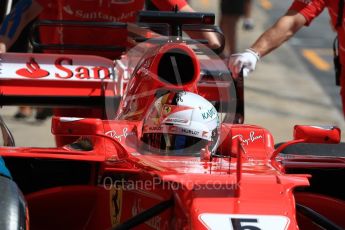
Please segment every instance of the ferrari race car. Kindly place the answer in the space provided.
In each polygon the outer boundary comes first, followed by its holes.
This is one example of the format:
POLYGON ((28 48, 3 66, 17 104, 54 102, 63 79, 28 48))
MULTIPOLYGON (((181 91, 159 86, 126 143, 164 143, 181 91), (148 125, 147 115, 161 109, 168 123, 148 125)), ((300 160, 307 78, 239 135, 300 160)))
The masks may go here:
POLYGON ((345 229, 345 192, 341 182, 345 176, 345 163, 344 144, 340 143, 341 132, 337 127, 295 126, 293 140, 275 145, 271 132, 262 127, 243 124, 243 81, 241 77, 234 79, 224 64, 203 40, 194 40, 183 37, 183 31, 192 29, 193 33, 220 32, 214 25, 214 15, 205 13, 151 12, 141 12, 139 19, 143 24, 134 32, 125 24, 111 24, 47 21, 36 23, 33 32, 41 26, 46 30, 56 27, 68 29, 77 26, 90 30, 95 27, 100 32, 105 28, 115 30, 117 45, 96 47, 77 43, 74 37, 69 44, 43 44, 33 39, 32 43, 41 53, 12 53, 0 54, 0 105, 37 105, 55 107, 51 130, 56 140, 56 147, 47 148, 27 147, 17 147, 10 131, 1 119, 1 129, 4 143, 0 150, 1 160, 0 195, 0 229, 207 229, 263 230, 270 229, 345 229), (155 24, 156 20, 162 22, 164 26, 155 24), (125 34, 123 41, 119 36, 125 34))

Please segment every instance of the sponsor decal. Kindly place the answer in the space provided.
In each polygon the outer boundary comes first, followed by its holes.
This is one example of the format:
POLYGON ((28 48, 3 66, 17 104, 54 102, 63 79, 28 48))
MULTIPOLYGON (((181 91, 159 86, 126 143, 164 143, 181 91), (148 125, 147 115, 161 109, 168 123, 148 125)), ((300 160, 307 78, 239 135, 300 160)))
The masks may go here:
POLYGON ((143 133, 158 133, 177 134, 182 135, 191 136, 208 140, 211 140, 211 137, 210 132, 194 129, 190 129, 181 127, 168 125, 156 126, 150 126, 146 125, 148 126, 144 126, 143 133))
POLYGON ((200 132, 195 130, 191 130, 182 128, 181 131, 182 133, 191 135, 195 136, 199 136, 199 134, 200 132))
POLYGON ((188 124, 191 122, 192 112, 193 111, 191 107, 187 106, 183 106, 169 105, 166 104, 162 106, 161 113, 160 123, 167 123, 180 124, 184 124, 182 125, 188 124))
POLYGON ((105 133, 107 135, 119 141, 120 143, 122 140, 122 138, 126 139, 127 137, 132 135, 136 135, 136 133, 134 132, 128 132, 128 128, 126 127, 127 128, 123 128, 122 133, 119 133, 119 134, 114 130, 109 131, 105 133))
POLYGON ((30 58, 30 59, 26 64, 26 68, 23 68, 16 71, 16 75, 17 74, 23 77, 32 78, 43 78, 48 76, 49 74, 49 72, 45 70, 40 68, 39 64, 36 62, 34 58, 30 58))
POLYGON ((243 141, 243 144, 244 142, 247 146, 251 143, 253 143, 261 139, 263 139, 263 136, 261 135, 256 135, 254 131, 251 131, 248 138, 244 138, 243 135, 240 134, 238 135, 233 136, 232 139, 234 139, 238 137, 241 137, 243 141))
POLYGON ((185 91, 181 91, 183 92, 178 92, 180 93, 176 94, 176 103, 183 102, 183 98, 187 93, 185 91))
POLYGON ((168 114, 170 113, 172 109, 171 110, 171 106, 167 105, 164 105, 163 108, 163 114, 167 115, 168 114))
POLYGON ((168 118, 164 120, 164 123, 181 123, 179 124, 189 123, 189 120, 176 118, 168 118))
POLYGON ((83 81, 115 81, 117 76, 114 70, 114 62, 110 60, 101 57, 84 55, 70 55, 48 54, 36 54, 2 53, 0 59, 0 79, 29 79, 34 80, 38 79, 45 80, 60 80, 83 81))
POLYGON ((70 15, 73 15, 74 13, 74 12, 71 7, 70 5, 66 5, 68 6, 64 6, 63 8, 66 13, 70 15))
POLYGON ((96 12, 92 12, 80 10, 76 10, 74 13, 74 15, 75 17, 89 20, 99 19, 112 22, 122 22, 134 17, 135 17, 136 13, 136 11, 123 12, 119 15, 110 15, 100 11, 96 12))
POLYGON ((163 129, 163 127, 161 126, 145 126, 144 128, 144 132, 151 132, 149 131, 153 132, 162 131, 163 129))
POLYGON ((110 191, 110 210, 112 227, 113 227, 117 226, 120 222, 122 209, 122 198, 123 192, 122 188, 116 188, 116 186, 113 187, 110 191))
POLYGON ((216 110, 213 108, 210 109, 206 112, 202 113, 202 118, 205 120, 209 119, 213 119, 216 115, 218 115, 216 110))
POLYGON ((73 61, 71 58, 63 57, 56 59, 53 66, 54 68, 50 65, 50 71, 44 69, 40 67, 36 60, 32 56, 26 64, 26 68, 17 69, 16 74, 22 77, 29 78, 45 78, 49 77, 49 79, 60 79, 91 80, 110 79, 111 74, 109 69, 107 67, 99 66, 89 67, 91 66, 73 66, 73 61))
POLYGON ((62 74, 58 73, 55 73, 55 77, 61 79, 68 79, 74 77, 78 79, 110 79, 110 73, 108 68, 104 67, 95 67, 91 68, 91 71, 88 67, 82 66, 78 66, 73 70, 69 69, 66 65, 73 65, 73 60, 69 58, 67 58, 61 57, 63 58, 58 58, 55 62, 55 66, 58 70, 62 71, 62 74))
POLYGON ((179 128, 175 126, 170 126, 168 130, 170 132, 178 132, 179 128))

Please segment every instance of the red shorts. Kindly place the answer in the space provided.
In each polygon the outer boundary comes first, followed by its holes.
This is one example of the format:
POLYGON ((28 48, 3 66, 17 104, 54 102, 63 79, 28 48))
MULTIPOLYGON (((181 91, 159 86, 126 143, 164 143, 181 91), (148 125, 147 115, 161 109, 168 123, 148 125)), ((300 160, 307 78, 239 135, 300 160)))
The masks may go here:
POLYGON ((244 14, 244 0, 222 0, 221 3, 221 11, 223 15, 228 15, 233 16, 231 15, 236 15, 240 16, 244 14))

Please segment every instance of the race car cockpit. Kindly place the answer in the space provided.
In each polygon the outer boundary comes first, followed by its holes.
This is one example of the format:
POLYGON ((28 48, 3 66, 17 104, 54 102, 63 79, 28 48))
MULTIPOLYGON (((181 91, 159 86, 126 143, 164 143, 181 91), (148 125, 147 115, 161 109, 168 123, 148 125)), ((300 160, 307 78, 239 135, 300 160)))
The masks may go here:
MULTIPOLYGON (((345 224, 339 213, 344 213, 344 195, 336 199, 327 192, 323 195, 311 186, 310 192, 304 192, 310 175, 302 175, 300 169, 323 169, 322 176, 331 169, 337 170, 333 177, 342 178, 344 170, 344 158, 290 154, 282 155, 283 150, 290 145, 303 142, 340 143, 340 130, 310 127, 295 129, 295 139, 275 148, 272 134, 264 128, 256 125, 243 125, 243 79, 232 79, 224 62, 201 41, 193 41, 181 37, 181 24, 199 22, 205 27, 203 14, 158 13, 141 14, 150 23, 150 17, 169 23, 177 22, 170 31, 176 34, 141 41, 117 61, 102 57, 70 54, 66 49, 81 48, 73 46, 58 47, 53 44, 45 48, 59 51, 52 54, 16 54, 10 53, 0 54, 0 105, 34 105, 53 106, 67 108, 64 112, 78 108, 97 109, 102 112, 97 116, 83 111, 80 117, 72 117, 62 113, 52 118, 51 132, 59 141, 56 147, 14 147, 14 141, 4 125, 0 126, 5 141, 0 152, 13 178, 0 166, 0 191, 1 197, 0 226, 28 226, 32 229, 241 229, 342 229, 345 224), (78 139, 77 143, 65 141, 64 137, 78 139), (289 175, 289 170, 297 170, 289 175)), ((319 181, 310 182, 315 185, 329 188, 319 181)))

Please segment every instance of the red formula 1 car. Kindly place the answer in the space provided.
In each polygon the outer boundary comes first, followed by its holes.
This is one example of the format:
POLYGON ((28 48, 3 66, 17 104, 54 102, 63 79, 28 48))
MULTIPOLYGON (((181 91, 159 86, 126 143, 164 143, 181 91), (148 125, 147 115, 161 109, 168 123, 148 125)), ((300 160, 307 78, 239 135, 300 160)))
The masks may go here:
MULTIPOLYGON (((5 124, 0 122, 5 143, 0 152, 12 176, 0 177, 0 229, 152 229, 234 229, 238 230, 281 229, 345 229, 345 195, 342 183, 345 172, 344 145, 340 143, 340 129, 333 127, 295 126, 294 131, 294 140, 276 146, 269 131, 259 126, 243 124, 243 97, 242 78, 232 79, 224 64, 205 45, 182 38, 183 24, 194 24, 188 28, 196 32, 215 31, 212 15, 199 13, 190 14, 145 12, 140 16, 149 28, 152 21, 160 21, 170 24, 170 34, 145 41, 145 35, 131 40, 142 42, 135 48, 114 62, 103 57, 66 54, 0 54, 0 105, 34 104, 60 107, 52 121, 52 133, 57 139, 57 148, 15 147, 13 139, 5 124)), ((41 48, 58 51, 64 48, 89 52, 85 47, 46 45, 39 44, 41 48)), ((104 51, 107 57, 113 50, 97 50, 100 56, 104 51)), ((56 26, 56 22, 43 22, 44 26, 56 26)), ((159 26, 153 26, 154 30, 161 32, 159 26)), ((82 24, 86 29, 93 25, 82 24)), ((123 26, 114 29, 126 30, 123 26)))

